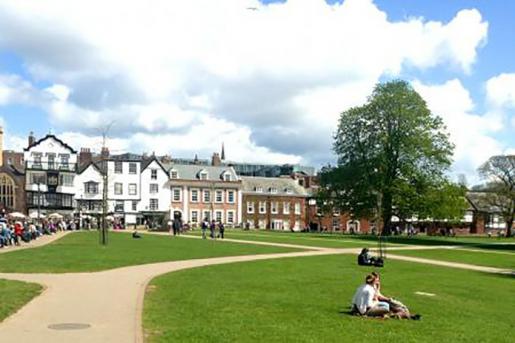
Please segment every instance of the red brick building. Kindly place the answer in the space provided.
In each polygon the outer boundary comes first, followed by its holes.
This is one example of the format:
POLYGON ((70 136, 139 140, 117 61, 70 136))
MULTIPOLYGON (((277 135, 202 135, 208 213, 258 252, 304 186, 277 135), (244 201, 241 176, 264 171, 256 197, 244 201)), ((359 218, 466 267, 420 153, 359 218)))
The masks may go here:
POLYGON ((300 231, 306 228, 307 191, 304 187, 300 186, 298 180, 289 177, 281 178, 253 177, 242 177, 243 209, 243 219, 244 225, 251 228, 296 231, 300 231))

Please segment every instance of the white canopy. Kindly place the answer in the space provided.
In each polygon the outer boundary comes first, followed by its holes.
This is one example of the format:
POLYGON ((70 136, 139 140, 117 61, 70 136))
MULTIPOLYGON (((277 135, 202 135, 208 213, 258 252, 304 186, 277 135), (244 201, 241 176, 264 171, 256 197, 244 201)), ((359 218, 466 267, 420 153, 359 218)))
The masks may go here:
POLYGON ((52 213, 48 215, 49 218, 54 219, 61 219, 64 217, 61 214, 57 213, 52 213))
POLYGON ((27 217, 22 213, 18 212, 12 212, 14 213, 9 213, 8 216, 12 218, 23 218, 27 217))

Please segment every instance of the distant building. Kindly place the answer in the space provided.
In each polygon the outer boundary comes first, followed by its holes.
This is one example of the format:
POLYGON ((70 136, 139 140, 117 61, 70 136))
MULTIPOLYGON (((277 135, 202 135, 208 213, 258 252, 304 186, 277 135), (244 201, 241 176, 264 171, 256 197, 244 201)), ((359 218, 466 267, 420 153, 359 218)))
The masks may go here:
POLYGON ((243 193, 243 207, 244 205, 243 220, 244 226, 252 228, 299 231, 303 230, 306 226, 306 201, 308 194, 305 188, 299 185, 297 180, 290 178, 246 177, 242 177, 243 193))
POLYGON ((3 128, 0 127, 0 155, 0 213, 5 214, 13 212, 17 212, 26 213, 25 194, 25 178, 23 162, 23 154, 10 151, 3 151, 3 141, 4 137, 3 128))
POLYGON ((171 205, 170 201, 171 197, 171 191, 169 181, 169 176, 168 172, 158 159, 153 156, 142 162, 141 175, 141 199, 137 207, 140 217, 139 222, 145 222, 150 226, 156 225, 163 226, 172 216, 170 209, 171 205))
POLYGON ((84 216, 88 216, 99 220, 103 212, 103 173, 99 165, 89 162, 88 164, 80 166, 75 180, 75 199, 80 217, 84 216))
POLYGON ((188 222, 193 225, 198 225, 204 219, 222 222, 229 226, 234 226, 242 222, 242 210, 241 201, 242 197, 241 188, 241 181, 236 174, 233 168, 224 166, 188 165, 172 164, 166 166, 170 177, 171 199, 171 210, 174 217, 180 218, 186 223, 188 222))
POLYGON ((26 192, 26 202, 28 211, 30 216, 36 217, 40 214, 47 214, 55 212, 65 215, 73 215, 75 204, 74 200, 75 190, 74 184, 77 171, 77 152, 68 145, 52 134, 47 135, 41 139, 36 141, 33 135, 29 136, 29 146, 24 149, 24 154, 26 178, 25 188, 26 192))

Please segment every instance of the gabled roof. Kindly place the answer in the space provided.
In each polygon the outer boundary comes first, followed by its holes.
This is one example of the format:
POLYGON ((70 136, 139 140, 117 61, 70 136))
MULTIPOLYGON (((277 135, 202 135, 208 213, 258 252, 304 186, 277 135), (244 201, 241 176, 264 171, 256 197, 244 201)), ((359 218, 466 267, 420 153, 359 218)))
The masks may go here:
POLYGON ((47 134, 46 136, 36 141, 32 144, 30 145, 26 148, 24 148, 24 151, 28 151, 29 150, 33 147, 38 145, 44 141, 51 138, 57 141, 58 142, 71 152, 75 154, 78 153, 72 147, 65 143, 54 135, 52 134, 47 134))
POLYGON ((143 161, 141 165, 141 172, 142 172, 151 164, 155 161, 164 172, 168 175, 168 171, 167 170, 159 160, 156 156, 152 156, 152 157, 143 161))
POLYGON ((98 163, 90 162, 89 163, 81 165, 78 170, 77 173, 79 175, 86 171, 90 166, 94 166, 92 167, 97 170, 100 174, 104 174, 100 167, 96 164, 98 163))

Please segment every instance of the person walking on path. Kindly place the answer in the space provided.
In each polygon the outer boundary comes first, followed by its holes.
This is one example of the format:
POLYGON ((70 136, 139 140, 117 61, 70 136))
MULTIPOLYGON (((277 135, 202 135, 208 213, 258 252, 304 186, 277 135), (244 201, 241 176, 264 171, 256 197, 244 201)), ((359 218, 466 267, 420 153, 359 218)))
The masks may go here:
POLYGON ((222 239, 224 239, 224 235, 225 229, 224 225, 221 221, 218 226, 219 228, 219 237, 222 239))
POLYGON ((210 235, 211 239, 215 239, 215 235, 216 225, 215 219, 214 221, 213 219, 210 225, 210 235))

